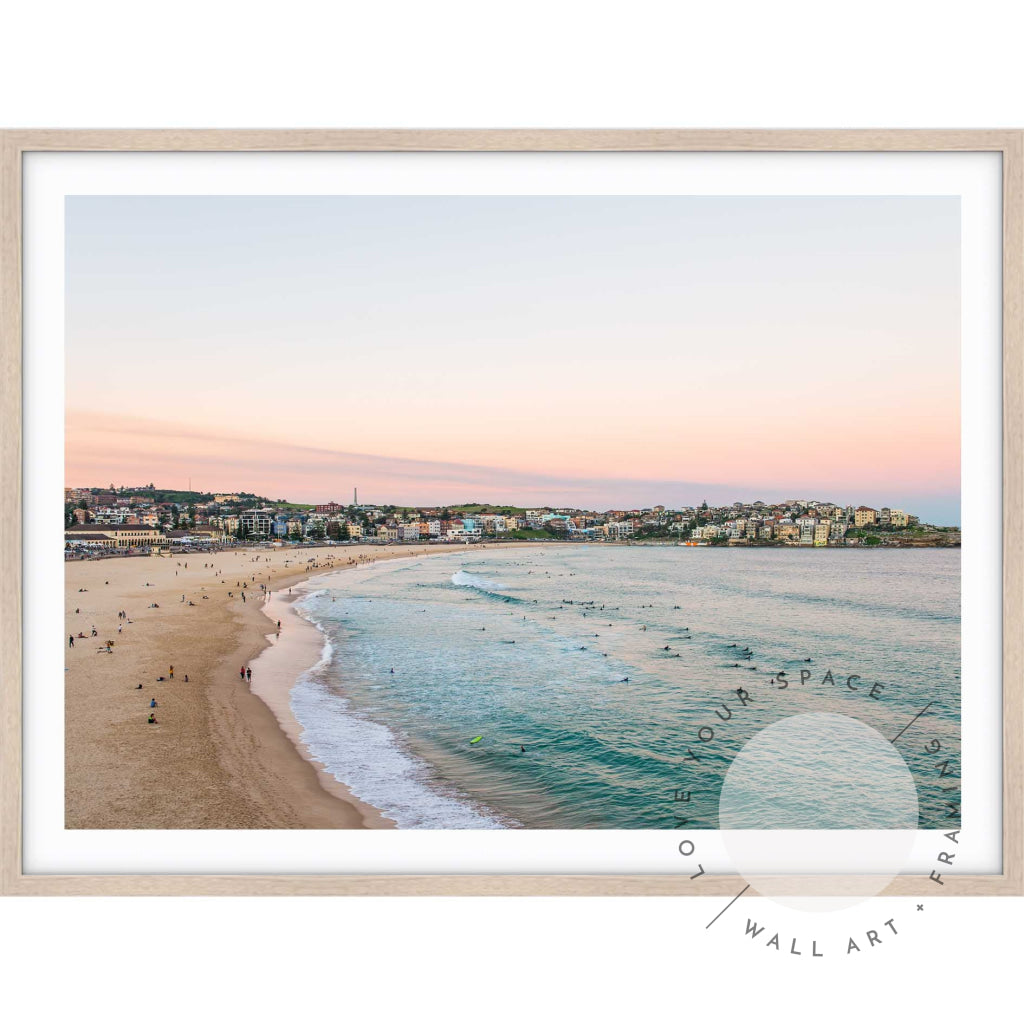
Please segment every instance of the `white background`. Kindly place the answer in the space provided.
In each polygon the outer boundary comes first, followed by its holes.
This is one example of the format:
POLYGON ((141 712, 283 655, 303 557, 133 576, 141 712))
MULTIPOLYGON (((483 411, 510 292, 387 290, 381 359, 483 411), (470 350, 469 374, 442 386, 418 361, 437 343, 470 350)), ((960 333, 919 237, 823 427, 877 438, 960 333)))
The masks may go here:
MULTIPOLYGON (((172 5, 23 3, 3 14, 4 58, 0 65, 0 124, 7 126, 395 126, 967 127, 1024 126, 1019 17, 1010 3, 729 3, 461 3, 186 3, 172 5)), ((885 907, 902 932, 873 951, 814 960, 777 953, 743 940, 744 900, 705 933, 722 901, 639 900, 5 900, 0 907, 0 985, 9 1018, 48 1021, 95 1016, 108 1020, 316 1019, 321 1017, 522 1020, 635 1019, 885 1020, 938 1013, 951 1020, 984 1007, 1019 1008, 1021 900, 945 901, 928 898, 885 907)), ((799 935, 851 932, 882 924, 869 907, 796 927, 799 935)), ((769 911, 792 935, 796 917, 769 911)))

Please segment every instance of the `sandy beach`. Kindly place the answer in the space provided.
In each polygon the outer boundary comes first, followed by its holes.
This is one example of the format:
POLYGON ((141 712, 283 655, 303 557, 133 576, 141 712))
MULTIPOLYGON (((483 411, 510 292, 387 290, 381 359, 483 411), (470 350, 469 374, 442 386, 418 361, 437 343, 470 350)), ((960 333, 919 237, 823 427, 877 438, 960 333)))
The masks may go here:
POLYGON ((297 726, 288 708, 287 692, 299 673, 316 662, 321 652, 316 629, 290 610, 288 589, 315 575, 370 561, 443 553, 446 547, 378 547, 360 546, 305 549, 250 549, 174 556, 113 558, 65 564, 65 827, 88 829, 113 828, 385 828, 393 825, 300 754, 297 726), (295 634, 276 651, 266 651, 277 638, 276 621, 295 634), (252 684, 239 677, 242 666, 253 667, 252 684))

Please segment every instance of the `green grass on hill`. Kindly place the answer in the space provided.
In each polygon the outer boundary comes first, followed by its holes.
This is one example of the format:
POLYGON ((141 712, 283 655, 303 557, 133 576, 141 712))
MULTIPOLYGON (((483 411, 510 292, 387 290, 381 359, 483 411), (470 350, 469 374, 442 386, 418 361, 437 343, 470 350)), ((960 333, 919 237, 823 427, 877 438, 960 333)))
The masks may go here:
POLYGON ((495 514, 500 515, 507 514, 522 515, 526 509, 518 507, 503 505, 494 505, 466 504, 464 505, 458 505, 446 506, 454 513, 460 513, 465 515, 480 514, 495 514))

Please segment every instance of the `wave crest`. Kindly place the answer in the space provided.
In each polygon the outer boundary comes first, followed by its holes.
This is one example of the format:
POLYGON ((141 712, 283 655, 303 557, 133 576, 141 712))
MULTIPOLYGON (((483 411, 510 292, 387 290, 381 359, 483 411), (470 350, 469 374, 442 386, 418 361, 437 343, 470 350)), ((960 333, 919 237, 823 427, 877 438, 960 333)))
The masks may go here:
POLYGON ((469 572, 465 570, 459 570, 451 576, 452 585, 472 588, 487 593, 502 592, 506 588, 500 583, 469 572))

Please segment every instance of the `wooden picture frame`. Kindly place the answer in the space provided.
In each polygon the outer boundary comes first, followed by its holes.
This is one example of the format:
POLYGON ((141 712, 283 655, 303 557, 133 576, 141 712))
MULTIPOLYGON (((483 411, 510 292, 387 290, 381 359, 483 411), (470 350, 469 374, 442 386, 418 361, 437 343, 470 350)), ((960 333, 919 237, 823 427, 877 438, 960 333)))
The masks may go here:
POLYGON ((22 170, 24 157, 30 153, 395 152, 654 152, 807 153, 989 152, 999 154, 1002 162, 1003 269, 1002 322, 1003 408, 1002 495, 1002 715, 1003 721, 1002 874, 955 876, 955 884, 940 889, 923 876, 900 876, 885 891, 885 895, 1024 895, 1024 830, 1022 826, 1024 763, 1024 310, 1024 132, 1011 130, 400 130, 16 130, 0 132, 0 377, 3 399, 0 457, 0 782, 0 892, 13 895, 734 895, 740 886, 735 875, 704 878, 698 890, 682 875, 462 875, 64 875, 24 874, 22 860, 22 416, 22 170))

